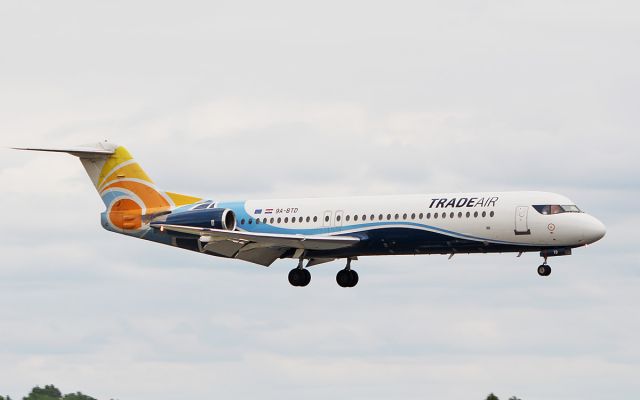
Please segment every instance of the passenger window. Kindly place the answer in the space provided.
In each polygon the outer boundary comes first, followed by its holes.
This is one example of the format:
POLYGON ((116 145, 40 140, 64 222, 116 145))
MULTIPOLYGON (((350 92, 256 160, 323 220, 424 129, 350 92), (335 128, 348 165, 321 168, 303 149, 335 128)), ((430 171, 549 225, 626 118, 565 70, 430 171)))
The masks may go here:
POLYGON ((345 219, 347 222, 350 221, 350 215, 347 215, 345 219))
POLYGON ((411 219, 414 220, 415 220, 416 214, 414 213, 411 214, 411 219))
POLYGON ((284 223, 288 223, 288 217, 285 217, 284 219, 284 223))
POLYGON ((253 220, 251 218, 248 220, 248 224, 252 224, 253 220))
MULTIPOLYGON (((420 213, 419 215, 419 219, 423 219, 423 213, 420 213)), ((427 219, 429 219, 430 215, 431 214, 427 214, 427 219)))
POLYGON ((483 210, 482 215, 483 218, 486 217, 486 211, 484 211, 483 210))
POLYGON ((391 214, 387 214, 387 220, 391 220, 391 214))
POLYGON ((433 217, 434 215, 434 219, 437 219, 438 217, 438 213, 434 213, 433 217))
POLYGON ((431 213, 427 213, 426 216, 427 219, 430 219, 431 217, 431 213))
POLYGON ((399 214, 395 214, 394 219, 397 220, 399 219, 399 214))
POLYGON ((241 225, 244 225, 245 223, 245 219, 241 219, 241 225))
POLYGON ((458 213, 458 218, 462 218, 463 213, 461 212, 458 213))
POLYGON ((313 218, 313 222, 317 222, 318 218, 319 217, 315 216, 313 218))
POLYGON ((358 215, 354 215, 354 221, 358 221, 359 216, 358 215))
POLYGON ((336 217, 336 221, 340 221, 341 219, 341 215, 337 215, 336 217))
POLYGON ((274 223, 274 219, 272 216, 270 219, 270 223, 273 224, 274 223))
POLYGON ((476 210, 474 213, 474 218, 477 218, 478 217, 478 213, 476 210))
POLYGON ((469 218, 470 216, 470 212, 466 212, 466 218, 469 218))
POLYGON ((403 214, 403 220, 406 220, 407 218, 407 214, 405 214, 407 213, 403 214))
POLYGON ((491 211, 490 213, 490 217, 494 217, 495 214, 494 211, 491 211))
POLYGON ((325 222, 329 222, 329 218, 330 219, 328 215, 326 216, 325 217, 325 222))
POLYGON ((282 220, 280 216, 279 218, 278 216, 277 223, 281 223, 282 220))

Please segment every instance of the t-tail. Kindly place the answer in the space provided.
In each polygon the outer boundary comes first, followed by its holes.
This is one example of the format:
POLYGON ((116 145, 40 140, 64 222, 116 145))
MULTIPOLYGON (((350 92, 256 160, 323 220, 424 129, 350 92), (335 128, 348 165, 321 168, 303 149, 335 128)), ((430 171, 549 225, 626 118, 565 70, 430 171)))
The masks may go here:
POLYGON ((160 190, 138 163, 124 147, 106 142, 91 145, 67 148, 16 148, 24 150, 68 153, 78 157, 103 201, 106 207, 104 218, 108 224, 105 228, 125 233, 135 233, 146 228, 152 218, 167 213, 175 207, 191 204, 201 200, 200 198, 160 190))

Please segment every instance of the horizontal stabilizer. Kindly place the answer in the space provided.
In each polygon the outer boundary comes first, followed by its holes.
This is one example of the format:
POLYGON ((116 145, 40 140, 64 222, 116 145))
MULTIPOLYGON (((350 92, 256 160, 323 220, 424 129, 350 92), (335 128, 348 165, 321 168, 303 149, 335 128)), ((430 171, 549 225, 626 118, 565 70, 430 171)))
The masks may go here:
POLYGON ((92 147, 78 146, 80 147, 58 148, 28 148, 16 147, 12 149, 19 150, 48 152, 66 153, 82 158, 88 158, 105 157, 114 154, 115 150, 113 149, 105 149, 97 147, 92 147))

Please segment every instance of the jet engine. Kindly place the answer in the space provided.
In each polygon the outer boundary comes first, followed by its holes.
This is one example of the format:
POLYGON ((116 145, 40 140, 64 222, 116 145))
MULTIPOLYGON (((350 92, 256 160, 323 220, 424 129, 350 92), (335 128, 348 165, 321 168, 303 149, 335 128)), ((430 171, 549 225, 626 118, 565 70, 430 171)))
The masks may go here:
POLYGON ((236 227, 236 219, 235 214, 231 209, 215 208, 210 209, 192 210, 167 215, 153 221, 152 226, 155 224, 179 225, 193 227, 209 228, 233 231, 236 227))

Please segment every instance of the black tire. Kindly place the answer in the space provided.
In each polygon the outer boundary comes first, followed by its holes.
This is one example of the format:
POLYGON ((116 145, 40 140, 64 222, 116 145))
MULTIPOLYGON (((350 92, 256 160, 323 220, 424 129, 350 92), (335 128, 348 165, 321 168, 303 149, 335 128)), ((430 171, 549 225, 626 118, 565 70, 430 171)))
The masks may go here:
POLYGON ((336 277, 336 281, 340 287, 349 287, 349 285, 351 281, 351 277, 349 271, 345 270, 341 270, 337 273, 336 277))
POLYGON ((308 285, 309 284, 311 280, 311 275, 309 270, 305 269, 300 270, 300 271, 302 278, 302 280, 298 286, 304 287, 308 285))
POLYGON ((355 270, 351 270, 349 271, 350 279, 349 287, 355 287, 359 281, 359 277, 356 271, 355 270))
POLYGON ((291 285, 296 287, 301 285, 302 279, 302 274, 300 273, 298 268, 294 268, 289 272, 288 277, 289 282, 291 285))
POLYGON ((539 275, 545 277, 550 275, 551 273, 551 268, 549 265, 543 264, 538 267, 537 271, 539 275))

